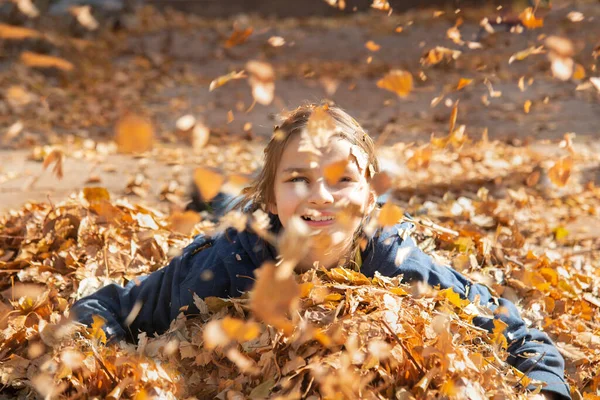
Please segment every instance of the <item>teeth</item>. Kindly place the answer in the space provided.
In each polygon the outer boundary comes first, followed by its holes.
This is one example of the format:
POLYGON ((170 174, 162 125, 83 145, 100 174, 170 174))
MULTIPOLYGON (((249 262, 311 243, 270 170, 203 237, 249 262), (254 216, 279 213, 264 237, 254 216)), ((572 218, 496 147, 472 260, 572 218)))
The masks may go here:
POLYGON ((307 220, 318 221, 327 221, 335 219, 335 217, 333 216, 303 216, 303 218, 307 220))

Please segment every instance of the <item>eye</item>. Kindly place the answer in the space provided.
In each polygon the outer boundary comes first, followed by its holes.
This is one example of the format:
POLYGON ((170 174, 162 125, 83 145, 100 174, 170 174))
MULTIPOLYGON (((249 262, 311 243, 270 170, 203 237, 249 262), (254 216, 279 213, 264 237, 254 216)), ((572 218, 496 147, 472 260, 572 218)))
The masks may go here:
POLYGON ((345 176, 340 179, 340 182, 352 182, 355 180, 351 177, 349 176, 345 176))
POLYGON ((300 182, 304 182, 308 183, 308 178, 301 176, 295 176, 286 181, 287 182, 291 182, 295 183, 300 182))

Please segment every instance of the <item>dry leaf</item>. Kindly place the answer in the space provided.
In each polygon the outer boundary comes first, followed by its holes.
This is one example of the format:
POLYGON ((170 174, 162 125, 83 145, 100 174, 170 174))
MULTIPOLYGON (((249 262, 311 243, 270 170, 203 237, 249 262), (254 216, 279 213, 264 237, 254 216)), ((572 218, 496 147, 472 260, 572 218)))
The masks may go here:
POLYGON ((526 100, 523 107, 524 107, 524 111, 527 115, 530 111, 530 109, 532 104, 531 100, 526 100))
POLYGON ((192 233, 194 226, 200 222, 201 220, 200 214, 193 211, 185 211, 183 212, 173 212, 169 218, 170 227, 174 231, 185 235, 189 235, 192 233))
POLYGON ((231 48, 243 43, 247 41, 249 37, 253 32, 253 28, 249 27, 245 29, 240 30, 235 27, 234 26, 234 30, 230 36, 224 44, 224 48, 231 48))
POLYGON ((586 73, 585 69, 582 65, 577 63, 576 65, 575 63, 575 70, 574 70, 572 78, 576 80, 582 80, 586 78, 586 73))
POLYGON ((510 64, 514 61, 516 60, 521 61, 530 56, 531 55, 538 54, 542 54, 545 52, 543 46, 534 47, 536 46, 531 46, 531 47, 513 54, 509 59, 508 63, 510 64))
POLYGON ((37 38, 42 36, 38 31, 31 29, 23 27, 4 24, 0 22, 0 39, 9 40, 20 40, 32 38, 37 38))
POLYGON ((390 9, 390 5, 388 1, 386 0, 373 0, 370 7, 384 11, 389 11, 390 9))
POLYGON ((199 190, 203 200, 208 201, 212 200, 219 192, 222 186, 225 181, 225 177, 219 173, 213 170, 201 167, 195 169, 194 174, 194 181, 199 190))
POLYGON ((19 10, 20 11, 24 14, 30 18, 37 18, 40 14, 38 9, 31 0, 11 0, 16 3, 19 10))
POLYGON ((94 17, 91 12, 91 5, 85 5, 81 6, 71 6, 68 11, 73 15, 82 26, 92 31, 98 29, 99 25, 98 21, 94 17))
POLYGON ((275 86, 275 75, 273 67, 269 63, 251 60, 246 65, 246 69, 250 75, 248 81, 252 88, 252 94, 255 101, 263 105, 269 105, 273 101, 275 86))
POLYGON ((348 163, 347 159, 342 160, 328 164, 328 165, 324 166, 324 177, 328 184, 332 186, 337 184, 344 174, 346 170, 346 167, 348 163))
POLYGON ((404 213, 402 209, 389 201, 387 201, 383 206, 380 211, 378 217, 378 224, 383 227, 392 226, 398 224, 403 217, 404 213))
POLYGON ((284 45, 285 45, 285 40, 283 37, 277 36, 273 36, 268 39, 268 42, 271 46, 276 47, 280 47, 284 45))
POLYGON ((460 78, 459 82, 458 82, 456 90, 460 90, 469 85, 472 83, 473 79, 461 78, 460 78))
POLYGON ((462 53, 461 51, 457 50, 453 50, 440 46, 438 46, 428 51, 422 56, 420 61, 422 65, 427 67, 432 66, 438 64, 443 61, 449 62, 458 58, 462 53))
POLYGON ((369 50, 373 52, 376 52, 380 50, 381 46, 371 40, 370 40, 365 43, 365 47, 369 50))
POLYGON ((61 150, 57 149, 53 149, 44 159, 43 166, 44 170, 48 168, 50 165, 55 164, 53 170, 54 175, 59 179, 63 179, 63 162, 64 154, 61 150))
POLYGON ((20 58, 21 62, 27 66, 31 67, 40 68, 56 68, 68 72, 74 70, 74 65, 68 61, 61 58, 27 51, 21 52, 20 58))
POLYGON ((379 196, 387 192, 392 186, 392 180, 390 176, 384 171, 382 171, 376 174, 375 174, 370 183, 371 186, 378 196, 379 196))
POLYGON ((428 168, 431 160, 432 154, 432 146, 428 144, 415 150, 412 156, 408 159, 406 164, 409 169, 414 170, 424 169, 428 168))
POLYGON ((209 88, 209 91, 212 91, 224 85, 230 81, 233 80, 241 79, 246 78, 245 72, 246 71, 242 70, 238 72, 234 71, 227 74, 219 77, 210 82, 209 88))
POLYGON ((573 160, 571 156, 566 156, 555 162, 555 164, 549 169, 548 174, 549 179, 558 187, 564 187, 567 183, 571 175, 573 164, 573 160))
POLYGON ((117 123, 115 130, 115 140, 117 144, 118 151, 122 153, 141 153, 149 151, 153 148, 154 136, 154 128, 151 122, 142 116, 130 113, 122 117, 117 123))
POLYGON ((110 195, 107 189, 102 187, 87 187, 83 189, 83 194, 86 201, 91 205, 97 203, 110 201, 110 195))
POLYGON ((405 97, 409 95, 413 88, 413 78, 410 72, 396 69, 389 72, 381 79, 377 83, 377 87, 388 90, 395 93, 401 97, 405 97))
POLYGON ((534 29, 542 27, 544 23, 543 19, 539 19, 535 17, 534 12, 532 7, 528 7, 518 16, 524 26, 529 29, 534 29))
POLYGON ((192 132, 192 146, 195 153, 199 153, 206 145, 210 137, 210 131, 208 127, 202 123, 198 121, 195 125, 192 132))

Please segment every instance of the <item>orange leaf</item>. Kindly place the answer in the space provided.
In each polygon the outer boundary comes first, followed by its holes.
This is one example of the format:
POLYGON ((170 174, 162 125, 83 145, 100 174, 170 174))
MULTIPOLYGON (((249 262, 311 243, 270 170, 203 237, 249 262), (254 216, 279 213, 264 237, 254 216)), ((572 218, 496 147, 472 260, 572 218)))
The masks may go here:
POLYGON ((524 111, 526 114, 530 112, 530 109, 532 104, 531 100, 526 100, 524 104, 524 111))
POLYGON ((143 117, 135 114, 127 114, 117 122, 115 133, 115 139, 119 152, 124 153, 139 153, 146 152, 152 149, 154 137, 154 128, 150 121, 143 117))
POLYGON ((37 31, 32 29, 0 23, 0 39, 11 40, 21 40, 31 38, 36 38, 42 35, 37 31))
POLYGON ((387 226, 392 226, 398 223, 403 217, 403 210, 399 207, 389 201, 384 204, 384 205, 381 209, 378 217, 378 221, 379 225, 384 227, 387 226))
POLYGON ((224 45, 225 48, 231 48, 247 41, 247 40, 253 31, 253 27, 249 27, 241 31, 234 27, 234 30, 230 36, 227 40, 224 45))
POLYGON ((472 83, 473 79, 461 78, 460 79, 457 85, 457 90, 460 90, 469 85, 472 83))
POLYGON ((173 231, 181 233, 185 235, 189 235, 192 231, 195 225, 201 221, 201 218, 199 214, 193 211, 187 211, 183 212, 174 212, 169 218, 170 226, 173 231))
POLYGON ((54 149, 46 156, 44 160, 43 165, 44 170, 48 168, 51 164, 55 163, 53 170, 53 172, 59 180, 63 178, 63 167, 62 169, 64 155, 62 151, 58 149, 54 149))
POLYGON ((408 159, 406 164, 409 169, 414 170, 424 168, 428 168, 431 160, 432 154, 432 149, 431 145, 427 145, 415 150, 414 154, 408 159))
POLYGON ((324 167, 324 175, 325 179, 329 185, 333 185, 337 184, 344 174, 348 162, 347 158, 339 161, 331 163, 325 166, 324 167))
POLYGON ((74 69, 74 65, 70 62, 58 57, 50 56, 26 51, 21 53, 20 59, 22 63, 29 67, 48 68, 56 68, 65 71, 71 71, 74 69))
POLYGON ((377 82, 377 86, 380 88, 391 91, 395 93, 401 97, 406 97, 412 91, 413 87, 413 78, 410 72, 396 69, 389 72, 381 79, 377 82))
POLYGON ((543 27, 543 19, 539 19, 535 17, 533 9, 534 8, 528 7, 518 16, 524 26, 529 29, 534 29, 538 28, 543 27))
POLYGON ((557 161, 553 166, 549 169, 548 174, 549 179, 556 185, 560 187, 564 187, 567 183, 571 175, 573 164, 573 160, 570 156, 566 156, 557 161))
POLYGON ((225 177, 219 173, 213 170, 201 167, 198 167, 194 172, 194 181, 196 184, 204 201, 209 201, 215 197, 219 192, 225 180, 225 177))
POLYGON ((572 77, 576 80, 581 80, 585 79, 586 75, 586 73, 585 69, 582 65, 577 63, 575 66, 575 69, 572 77))
POLYGON ((243 70, 238 72, 234 71, 228 74, 220 76, 212 81, 209 86, 209 91, 212 91, 224 85, 230 81, 239 79, 246 78, 245 71, 243 70))
POLYGON ((449 136, 450 134, 451 136, 454 131, 457 119, 458 112, 458 108, 459 100, 457 100, 454 105, 450 116, 449 127, 449 136))
POLYGON ((110 195, 106 188, 100 187, 85 187, 83 190, 84 197, 88 203, 92 204, 101 202, 106 201, 110 201, 110 195))
POLYGON ((381 47, 380 45, 371 40, 369 40, 369 41, 365 43, 365 47, 369 50, 373 52, 379 51, 381 47))
POLYGON ((106 321, 101 317, 97 315, 93 315, 92 318, 93 318, 93 322, 91 326, 91 334, 92 338, 94 338, 100 341, 101 343, 106 344, 107 340, 106 334, 102 328, 105 325, 106 321))

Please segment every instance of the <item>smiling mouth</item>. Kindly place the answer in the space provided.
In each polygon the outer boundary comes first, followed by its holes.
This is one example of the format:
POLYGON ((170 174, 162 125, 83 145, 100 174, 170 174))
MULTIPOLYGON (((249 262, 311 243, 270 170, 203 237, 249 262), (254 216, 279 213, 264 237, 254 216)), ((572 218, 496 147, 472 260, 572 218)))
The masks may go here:
POLYGON ((322 216, 310 215, 305 215, 301 217, 304 221, 316 223, 323 223, 332 222, 335 220, 335 216, 331 215, 327 216, 321 215, 322 216))

